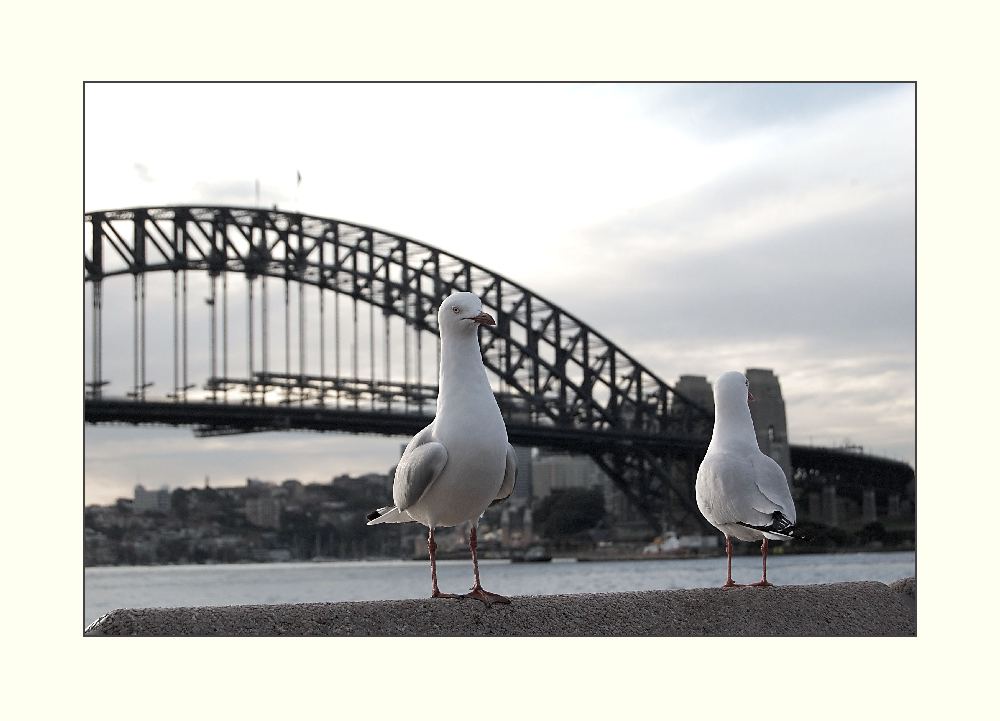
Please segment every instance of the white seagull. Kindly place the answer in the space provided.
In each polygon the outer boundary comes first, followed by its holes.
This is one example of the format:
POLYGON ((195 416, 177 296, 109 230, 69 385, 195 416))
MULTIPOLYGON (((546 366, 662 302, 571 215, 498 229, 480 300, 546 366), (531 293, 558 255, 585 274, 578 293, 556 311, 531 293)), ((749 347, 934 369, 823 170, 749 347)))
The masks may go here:
POLYGON ((761 540, 763 578, 753 586, 770 586, 766 576, 768 540, 784 540, 795 537, 795 508, 784 472, 774 460, 759 450, 748 402, 753 400, 746 377, 738 371, 729 371, 719 376, 714 388, 715 418, 712 438, 696 478, 696 497, 698 506, 705 518, 725 535, 728 566, 726 587, 738 586, 732 579, 732 537, 745 541, 761 540))
POLYGON ((507 598, 484 590, 480 582, 477 552, 477 525, 485 510, 495 502, 505 500, 513 491, 516 473, 516 455, 509 442, 504 422, 483 365, 477 332, 480 325, 495 325, 495 320, 483 310, 481 300, 471 292, 457 292, 447 298, 440 307, 438 316, 441 339, 441 364, 436 414, 433 422, 414 436, 405 449, 395 471, 393 487, 393 505, 380 508, 368 515, 368 525, 417 521, 429 528, 428 543, 432 583, 432 598, 475 598, 487 604, 511 602, 507 598), (470 547, 474 569, 475 584, 470 593, 463 596, 441 593, 437 584, 435 528, 454 526, 470 522, 470 547))

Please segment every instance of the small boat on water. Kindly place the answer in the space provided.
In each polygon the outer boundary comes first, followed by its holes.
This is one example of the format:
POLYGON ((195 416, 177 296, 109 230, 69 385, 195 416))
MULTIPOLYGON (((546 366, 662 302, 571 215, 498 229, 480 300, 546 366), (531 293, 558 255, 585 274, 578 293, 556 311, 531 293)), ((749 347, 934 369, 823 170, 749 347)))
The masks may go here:
POLYGON ((512 563, 533 562, 551 562, 552 556, 544 546, 538 545, 530 547, 522 553, 518 553, 512 554, 510 559, 512 563))

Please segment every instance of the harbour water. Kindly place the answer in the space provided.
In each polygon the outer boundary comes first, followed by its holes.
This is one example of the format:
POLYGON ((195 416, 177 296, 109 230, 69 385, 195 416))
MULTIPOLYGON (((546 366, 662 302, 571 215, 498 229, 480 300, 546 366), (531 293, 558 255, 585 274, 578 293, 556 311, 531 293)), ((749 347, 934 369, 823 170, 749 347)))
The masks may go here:
MULTIPOLYGON (((424 561, 336 561, 326 562, 215 565, 108 567, 86 568, 84 626, 115 608, 163 607, 403 599, 427 597, 430 585, 429 565, 424 561)), ((514 563, 504 560, 485 560, 479 563, 485 588, 509 595, 529 595, 718 587, 725 579, 725 557, 714 558, 629 561, 580 562, 556 559, 548 563, 514 563)), ((864 580, 888 582, 915 574, 915 554, 911 552, 837 554, 773 555, 768 558, 768 578, 776 584, 806 584, 864 580)), ((472 582, 470 561, 441 561, 438 565, 439 584, 445 592, 465 592, 472 582)), ((760 558, 755 555, 734 558, 734 579, 743 584, 759 580, 760 558)))

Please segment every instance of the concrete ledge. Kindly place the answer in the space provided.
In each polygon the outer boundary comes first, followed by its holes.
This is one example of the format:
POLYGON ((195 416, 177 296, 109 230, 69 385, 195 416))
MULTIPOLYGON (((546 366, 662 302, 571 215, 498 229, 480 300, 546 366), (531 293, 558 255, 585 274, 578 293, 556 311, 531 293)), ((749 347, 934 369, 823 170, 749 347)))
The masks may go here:
POLYGON ((709 589, 515 597, 512 604, 486 607, 478 601, 436 599, 157 609, 118 609, 97 620, 85 631, 88 636, 688 636, 916 636, 915 579, 904 579, 889 586, 876 582, 864 582, 760 588, 709 589))

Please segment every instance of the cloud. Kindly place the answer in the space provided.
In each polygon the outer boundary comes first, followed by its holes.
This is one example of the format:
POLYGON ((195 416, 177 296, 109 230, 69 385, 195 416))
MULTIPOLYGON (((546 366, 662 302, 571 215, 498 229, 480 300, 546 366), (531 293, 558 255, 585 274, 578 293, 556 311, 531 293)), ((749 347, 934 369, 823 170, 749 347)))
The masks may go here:
POLYGON ((689 84, 666 84, 646 100, 649 111, 678 126, 712 138, 728 137, 732 135, 776 127, 811 125, 817 119, 835 112, 887 96, 912 93, 912 85, 895 83, 736 83, 689 84))
MULTIPOLYGON (((848 437, 871 448, 913 460, 914 396, 914 99, 912 86, 885 84, 554 85, 87 86, 87 208, 170 203, 253 204, 255 178, 261 178, 263 205, 291 203, 297 167, 303 171, 301 209, 381 227, 431 243, 507 275, 592 325, 669 382, 686 372, 714 376, 730 368, 770 367, 781 377, 793 441, 836 443, 848 437), (104 109, 117 107, 127 101, 178 109, 211 102, 219 111, 208 118, 183 112, 159 114, 140 126, 104 109), (289 119, 281 108, 293 102, 310 110, 289 119), (243 114, 247 102, 260 103, 260 113, 243 114)), ((161 474, 149 483, 200 483, 206 472, 238 484, 249 475, 323 478, 343 470, 383 470, 395 460, 397 441, 377 438, 283 434, 196 440, 188 431, 90 428, 87 434, 87 493, 118 487, 129 493, 136 470, 161 474)), ((131 282, 127 276, 106 284, 105 349, 105 375, 116 382, 108 391, 123 392, 131 385, 131 282)), ((172 385, 172 286, 169 272, 148 281, 149 375, 159 392, 172 385)), ((190 375, 202 381, 208 370, 208 283, 193 273, 189 277, 190 375)), ((245 278, 230 277, 230 374, 246 374, 245 278)), ((270 367, 284 367, 278 295, 273 295, 270 367)), ((367 369, 367 337, 361 332, 361 368, 367 369)), ((297 367, 293 314, 292 369, 297 367)))
POLYGON ((629 279, 628 293, 617 294, 613 304, 600 302, 592 295, 567 288, 567 307, 579 308, 598 327, 610 327, 628 339, 647 334, 674 339, 699 338, 710 340, 767 338, 775 342, 784 337, 815 337, 825 350, 833 344, 860 349, 889 340, 911 342, 914 333, 915 285, 912 211, 905 197, 836 218, 790 227, 723 252, 693 250, 673 257, 670 251, 634 259, 616 269, 629 279))
POLYGON ((877 349, 888 342, 911 345, 914 331, 915 243, 912 141, 898 128, 906 98, 890 92, 874 101, 839 109, 834 115, 816 115, 808 127, 755 140, 756 157, 717 179, 588 227, 581 236, 562 242, 565 272, 548 280, 546 295, 629 348, 650 336, 672 341, 702 340, 707 344, 763 339, 810 338, 822 353, 836 347, 861 351, 877 349))

